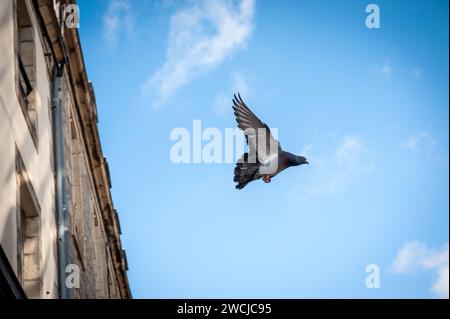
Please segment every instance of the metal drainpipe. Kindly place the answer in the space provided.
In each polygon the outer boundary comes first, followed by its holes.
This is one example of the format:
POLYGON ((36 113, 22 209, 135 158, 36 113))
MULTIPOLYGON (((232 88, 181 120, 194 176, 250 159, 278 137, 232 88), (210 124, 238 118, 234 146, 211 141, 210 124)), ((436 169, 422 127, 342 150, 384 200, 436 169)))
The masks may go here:
POLYGON ((61 84, 63 64, 59 64, 54 66, 53 77, 53 105, 52 110, 54 123, 53 128, 54 145, 56 182, 56 196, 58 243, 58 252, 59 292, 60 299, 71 299, 71 291, 66 285, 66 268, 69 263, 69 237, 68 230, 69 220, 69 215, 67 195, 67 184, 65 176, 64 147, 63 114, 61 96, 62 91, 61 84))

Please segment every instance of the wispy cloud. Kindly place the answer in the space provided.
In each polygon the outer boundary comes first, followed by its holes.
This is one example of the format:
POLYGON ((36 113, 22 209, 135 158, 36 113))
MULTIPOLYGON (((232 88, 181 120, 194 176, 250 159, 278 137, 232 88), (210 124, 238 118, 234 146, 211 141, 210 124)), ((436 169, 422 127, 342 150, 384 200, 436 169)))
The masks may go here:
POLYGON ((382 76, 386 77, 390 77, 392 73, 392 69, 389 58, 387 59, 382 66, 376 69, 376 73, 382 76))
POLYGON ((249 85, 248 77, 243 73, 239 72, 235 72, 231 75, 232 81, 232 90, 235 92, 240 92, 243 96, 247 96, 250 92, 249 85))
POLYGON ((250 93, 249 85, 247 76, 240 72, 235 72, 230 75, 231 80, 231 84, 229 88, 226 92, 224 91, 220 91, 215 100, 213 106, 214 110, 220 115, 225 114, 227 110, 231 110, 232 102, 232 94, 239 92, 243 98, 248 97, 250 93))
POLYGON ((336 153, 336 157, 339 163, 346 163, 352 170, 356 170, 360 168, 361 164, 361 156, 367 152, 367 148, 364 142, 360 137, 352 135, 346 135, 342 140, 338 146, 336 153))
POLYGON ((402 146, 407 151, 420 154, 431 160, 438 161, 442 161, 441 157, 437 152, 437 142, 428 131, 424 130, 420 132, 412 135, 407 138, 403 141, 402 146))
POLYGON ((402 144, 403 148, 413 152, 417 152, 423 147, 427 148, 427 147, 436 145, 436 142, 432 136, 425 130, 422 131, 407 138, 402 144))
POLYGON ((110 45, 114 46, 118 43, 119 37, 121 34, 129 35, 133 32, 135 25, 134 17, 133 16, 131 6, 129 0, 113 0, 109 2, 106 12, 103 17, 103 33, 104 37, 110 45))
POLYGON ((307 147, 302 154, 303 154, 309 159, 311 164, 309 168, 313 170, 309 179, 303 189, 306 196, 330 194, 334 194, 344 191, 354 179, 372 170, 373 166, 373 162, 368 156, 369 150, 363 138, 359 136, 349 134, 342 137, 338 142, 334 151, 327 156, 321 157, 314 157, 312 147, 307 147))
POLYGON ((335 164, 336 170, 332 171, 329 177, 328 186, 328 190, 333 193, 343 190, 346 186, 351 177, 359 174, 371 168, 372 164, 364 158, 368 151, 367 147, 362 138, 354 135, 345 135, 338 145, 336 152, 332 159, 335 164))
POLYGON ((142 94, 153 99, 153 106, 158 107, 178 89, 197 76, 214 68, 239 48, 244 46, 249 38, 253 27, 253 20, 255 4, 254 0, 241 0, 238 4, 234 1, 220 1, 203 0, 193 2, 175 12, 171 17, 168 44, 165 61, 159 70, 153 73, 142 86, 142 94))
POLYGON ((424 270, 433 271, 435 272, 435 280, 430 289, 438 298, 449 298, 449 244, 447 243, 443 245, 440 249, 430 248, 424 243, 416 241, 410 241, 405 243, 403 247, 398 252, 396 257, 391 266, 391 270, 393 273, 404 274, 409 274, 424 270))

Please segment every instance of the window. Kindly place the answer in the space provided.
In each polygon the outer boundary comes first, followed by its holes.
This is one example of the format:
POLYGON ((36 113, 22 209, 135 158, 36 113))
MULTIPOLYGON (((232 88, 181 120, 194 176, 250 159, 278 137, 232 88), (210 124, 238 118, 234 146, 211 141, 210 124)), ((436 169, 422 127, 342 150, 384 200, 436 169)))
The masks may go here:
POLYGON ((41 298, 42 290, 40 228, 40 207, 35 193, 30 182, 20 155, 16 148, 16 171, 17 193, 17 243, 18 259, 17 276, 29 298, 41 298))
POLYGON ((16 0, 15 5, 16 22, 15 35, 16 51, 15 49, 16 59, 16 90, 20 104, 34 143, 36 147, 38 142, 37 135, 38 127, 38 123, 35 99, 36 73, 35 39, 34 32, 26 2, 26 0, 16 0))

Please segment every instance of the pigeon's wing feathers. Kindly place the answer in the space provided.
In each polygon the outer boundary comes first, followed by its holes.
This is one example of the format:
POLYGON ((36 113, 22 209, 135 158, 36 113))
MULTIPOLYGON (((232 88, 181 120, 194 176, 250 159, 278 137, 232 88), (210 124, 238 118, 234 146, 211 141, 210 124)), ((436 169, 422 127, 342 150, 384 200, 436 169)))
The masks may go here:
POLYGON ((247 143, 249 146, 250 152, 255 151, 258 158, 261 162, 264 162, 273 154, 281 152, 281 145, 272 135, 268 126, 259 119, 249 108, 243 101, 239 93, 238 96, 234 95, 233 104, 233 108, 237 123, 239 128, 244 131, 247 143), (263 149, 257 145, 258 140, 257 135, 260 134, 265 134, 266 139, 265 152, 260 150, 263 149), (270 147, 270 145, 276 145, 276 147, 270 147))

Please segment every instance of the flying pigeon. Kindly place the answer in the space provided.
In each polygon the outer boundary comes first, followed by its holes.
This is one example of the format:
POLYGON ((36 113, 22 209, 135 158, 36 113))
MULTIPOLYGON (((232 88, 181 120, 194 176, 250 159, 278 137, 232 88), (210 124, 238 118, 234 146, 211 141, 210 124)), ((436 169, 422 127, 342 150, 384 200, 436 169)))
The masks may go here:
POLYGON ((307 160, 304 156, 298 156, 282 150, 280 143, 273 137, 268 126, 259 119, 249 108, 243 101, 238 92, 238 97, 234 93, 233 108, 238 127, 244 132, 249 149, 237 162, 234 171, 234 182, 237 182, 236 189, 241 189, 251 182, 262 178, 265 183, 270 183, 272 178, 285 169, 292 166, 298 166, 304 164, 309 164, 307 160))

